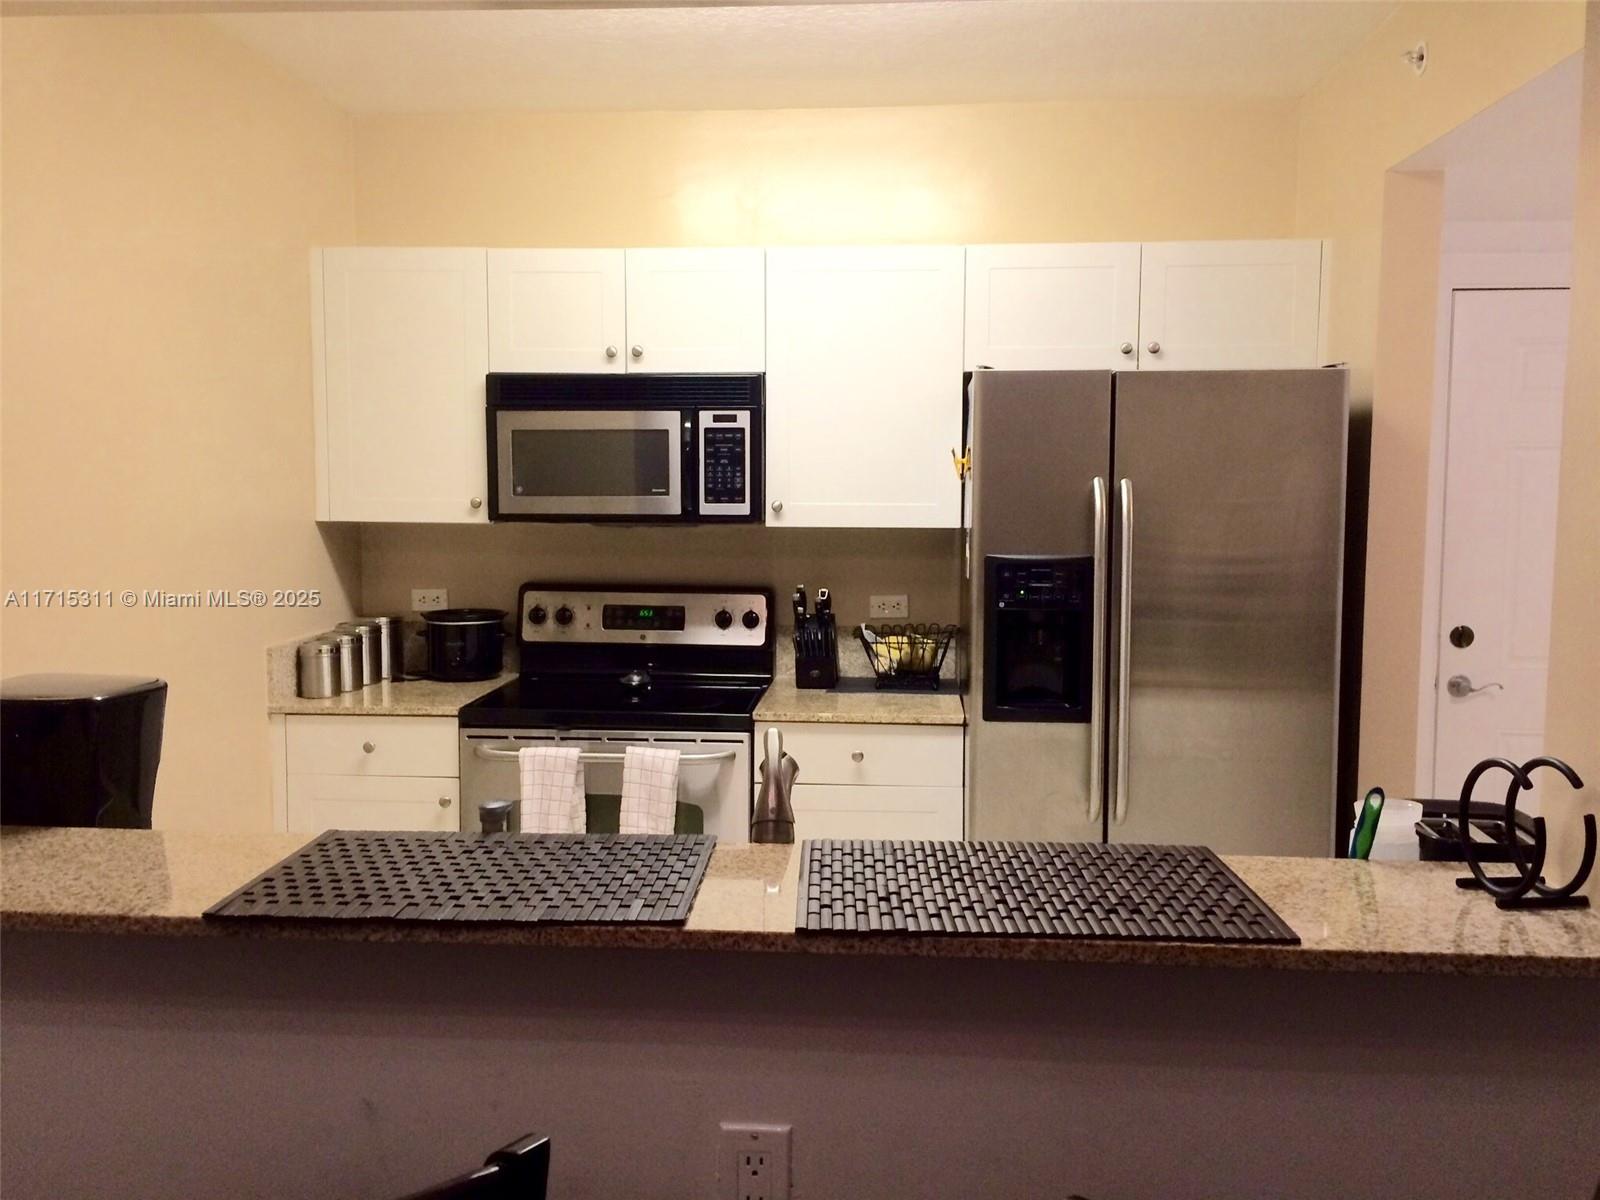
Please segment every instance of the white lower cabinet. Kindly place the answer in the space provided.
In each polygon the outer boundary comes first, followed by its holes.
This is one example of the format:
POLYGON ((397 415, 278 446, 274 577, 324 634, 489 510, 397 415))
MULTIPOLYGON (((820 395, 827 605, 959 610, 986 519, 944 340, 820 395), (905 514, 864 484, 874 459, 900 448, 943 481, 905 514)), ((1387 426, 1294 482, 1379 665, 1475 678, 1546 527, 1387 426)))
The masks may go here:
MULTIPOLYGON (((786 753, 795 758, 800 770, 792 796, 796 817, 796 839, 899 839, 958 840, 964 836, 963 729, 953 726, 852 725, 791 723, 781 725, 786 753)), ((766 724, 757 724, 758 745, 766 724)))
POLYGON ((453 718, 427 717, 288 716, 284 722, 285 806, 287 830, 317 834, 328 829, 369 830, 452 830, 460 827, 459 765, 457 723, 453 718))

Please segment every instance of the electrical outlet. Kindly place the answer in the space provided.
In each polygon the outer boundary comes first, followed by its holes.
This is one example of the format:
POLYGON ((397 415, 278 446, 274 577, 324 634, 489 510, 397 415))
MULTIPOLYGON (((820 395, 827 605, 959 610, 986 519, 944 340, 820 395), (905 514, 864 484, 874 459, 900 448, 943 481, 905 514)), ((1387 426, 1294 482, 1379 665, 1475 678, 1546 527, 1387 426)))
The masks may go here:
POLYGON ((423 589, 413 589, 411 593, 411 606, 413 611, 417 612, 430 611, 448 608, 448 594, 446 589, 440 588, 425 588, 423 589))
POLYGON ((790 1200, 790 1149, 792 1125, 722 1122, 721 1127, 721 1163, 719 1197, 723 1200, 790 1200))
POLYGON ((897 618, 904 619, 909 616, 908 597, 904 595, 870 595, 869 612, 870 616, 875 619, 897 618))

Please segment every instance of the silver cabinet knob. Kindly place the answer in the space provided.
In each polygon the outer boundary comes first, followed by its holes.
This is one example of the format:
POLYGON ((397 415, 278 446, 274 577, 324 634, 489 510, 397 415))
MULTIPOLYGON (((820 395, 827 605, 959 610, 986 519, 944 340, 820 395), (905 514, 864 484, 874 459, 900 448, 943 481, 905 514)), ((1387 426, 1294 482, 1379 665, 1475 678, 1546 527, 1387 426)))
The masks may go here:
POLYGON ((634 359, 642 358, 644 352, 641 345, 633 345, 630 352, 634 359))
POLYGON ((363 743, 362 748, 365 753, 370 754, 374 753, 375 749, 374 743, 368 741, 363 743))
POLYGON ((1120 353, 1125 356, 1133 355, 1135 347, 1132 342, 1125 341, 1119 346, 1120 353))
POLYGON ((469 502, 471 508, 475 510, 481 509, 483 502, 480 497, 472 497, 469 502))
POLYGON ((438 799, 438 804, 440 808, 449 808, 452 804, 452 798, 447 796, 443 796, 438 799))
POLYGON ((864 752, 858 750, 851 753, 851 760, 856 763, 861 763, 864 759, 864 752))
POLYGON ((608 345, 605 349, 605 355, 607 359, 616 359, 618 352, 616 345, 608 345))
POLYGON ((783 512, 783 504, 781 500, 775 500, 771 502, 771 511, 776 514, 783 512))
POLYGON ((1159 354, 1161 350, 1161 344, 1157 341, 1152 341, 1148 343, 1147 348, 1148 352, 1152 354, 1159 354))

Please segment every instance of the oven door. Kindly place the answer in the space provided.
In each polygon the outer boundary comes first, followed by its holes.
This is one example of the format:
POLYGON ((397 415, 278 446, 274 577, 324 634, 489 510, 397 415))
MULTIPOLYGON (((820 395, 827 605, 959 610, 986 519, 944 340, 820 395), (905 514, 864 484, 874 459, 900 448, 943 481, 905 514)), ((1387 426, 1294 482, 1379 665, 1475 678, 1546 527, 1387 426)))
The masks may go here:
POLYGON ((541 410, 493 408, 495 446, 495 503, 490 517, 670 518, 684 515, 684 416, 676 409, 541 410))
MULTIPOLYGON (((591 810, 614 816, 621 793, 623 751, 631 744, 680 749, 679 803, 700 809, 704 833, 715 834, 721 844, 748 844, 752 773, 750 737, 739 733, 517 730, 503 731, 472 729, 461 732, 461 829, 472 832, 481 830, 477 805, 491 799, 519 800, 518 750, 524 746, 577 745, 583 754, 585 786, 591 810)), ((513 805, 512 830, 520 830, 519 805, 513 805)))

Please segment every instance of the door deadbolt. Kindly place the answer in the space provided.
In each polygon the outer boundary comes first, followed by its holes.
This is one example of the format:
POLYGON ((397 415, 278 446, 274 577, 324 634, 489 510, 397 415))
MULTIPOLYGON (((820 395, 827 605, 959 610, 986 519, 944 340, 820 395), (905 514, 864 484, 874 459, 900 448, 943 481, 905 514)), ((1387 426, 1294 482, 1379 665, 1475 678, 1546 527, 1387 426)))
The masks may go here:
POLYGON ((1459 649, 1469 648, 1475 640, 1474 630, 1468 625, 1457 625, 1450 630, 1448 637, 1452 646, 1459 649))

